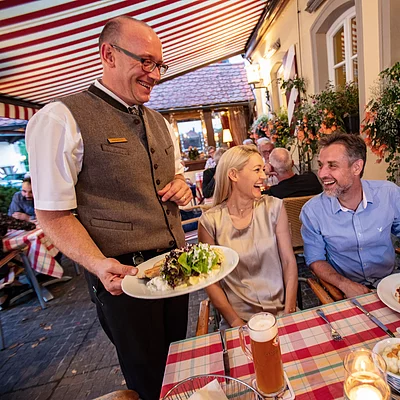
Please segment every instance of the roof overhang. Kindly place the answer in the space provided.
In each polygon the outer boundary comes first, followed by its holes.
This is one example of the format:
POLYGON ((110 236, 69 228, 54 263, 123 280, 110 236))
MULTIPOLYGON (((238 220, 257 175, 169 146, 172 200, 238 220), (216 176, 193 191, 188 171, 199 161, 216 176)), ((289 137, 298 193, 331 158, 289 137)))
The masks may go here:
MULTIPOLYGON (((2 21, 0 32, 2 55, 0 62, 0 86, 1 102, 11 104, 20 101, 27 103, 25 107, 34 109, 43 105, 52 99, 84 90, 92 81, 101 76, 102 69, 98 53, 98 37, 106 21, 118 15, 128 15, 147 22, 157 33, 164 45, 164 60, 171 66, 165 79, 171 79, 181 74, 246 51, 246 46, 260 20, 276 0, 163 0, 139 1, 59 0, 55 2, 49 0, 17 2, 8 1, 0 2, 2 21)), ((0 109, 0 116, 6 116, 7 111, 4 107, 0 109)))

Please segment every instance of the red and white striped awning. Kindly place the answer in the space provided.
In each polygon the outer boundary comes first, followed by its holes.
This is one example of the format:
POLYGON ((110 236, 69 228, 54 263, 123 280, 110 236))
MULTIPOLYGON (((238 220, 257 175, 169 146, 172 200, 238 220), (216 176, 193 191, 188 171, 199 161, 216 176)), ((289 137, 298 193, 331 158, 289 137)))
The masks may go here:
POLYGON ((29 120, 39 109, 29 107, 19 106, 7 103, 1 103, 0 101, 0 117, 4 117, 8 118, 25 120, 29 120))
POLYGON ((43 105, 53 98, 81 91, 102 74, 98 51, 98 37, 104 24, 111 18, 120 15, 128 15, 144 21, 154 28, 164 44, 164 57, 170 68, 165 78, 170 78, 222 59, 245 52, 245 46, 270 0, 179 0, 124 1, 116 0, 45 0, 39 1, 5 0, 0 3, 0 40, 1 44, 0 77, 1 102, 8 98, 43 105))

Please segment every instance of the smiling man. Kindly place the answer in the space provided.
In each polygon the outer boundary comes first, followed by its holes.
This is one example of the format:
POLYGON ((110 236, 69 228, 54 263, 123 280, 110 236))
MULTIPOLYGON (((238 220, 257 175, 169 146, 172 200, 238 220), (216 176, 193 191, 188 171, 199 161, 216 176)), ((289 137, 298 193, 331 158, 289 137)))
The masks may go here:
POLYGON ((395 254, 390 234, 400 237, 400 188, 391 182, 362 180, 366 158, 366 146, 361 136, 337 133, 326 137, 320 141, 319 166, 318 174, 325 191, 307 202, 303 208, 300 217, 303 224, 301 231, 303 237, 306 262, 318 277, 338 287, 348 298, 368 292, 370 288, 376 287, 380 280, 393 272, 395 261, 395 254))
POLYGON ((161 42, 155 32, 143 22, 124 16, 112 19, 105 25, 99 39, 99 47, 104 76, 83 92, 62 98, 48 104, 29 121, 26 132, 37 218, 41 226, 61 251, 84 267, 92 300, 96 303, 99 320, 104 330, 116 347, 120 363, 128 388, 136 390, 143 400, 159 398, 169 342, 185 338, 186 333, 188 296, 159 300, 139 300, 122 293, 121 282, 125 275, 136 275, 138 263, 185 244, 178 206, 187 204, 193 198, 190 189, 184 180, 179 148, 174 133, 160 114, 142 105, 150 99, 151 90, 168 68, 163 59, 161 42), (71 212, 77 209, 77 218, 71 212))
POLYGON ((21 191, 15 193, 9 206, 8 215, 20 220, 28 221, 36 219, 34 207, 34 201, 31 184, 31 177, 26 177, 28 178, 24 178, 21 191))

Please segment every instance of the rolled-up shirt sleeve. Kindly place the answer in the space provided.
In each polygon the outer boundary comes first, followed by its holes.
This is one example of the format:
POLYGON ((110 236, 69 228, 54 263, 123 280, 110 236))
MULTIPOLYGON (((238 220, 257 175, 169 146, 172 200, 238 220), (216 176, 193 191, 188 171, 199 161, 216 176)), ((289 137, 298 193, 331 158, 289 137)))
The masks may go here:
POLYGON ((26 128, 26 142, 29 156, 30 170, 32 181, 32 187, 35 203, 35 208, 41 210, 71 210, 77 207, 75 188, 82 165, 83 153, 83 143, 79 127, 68 108, 60 102, 54 102, 48 104, 39 112, 32 117, 26 128))
POLYGON ((302 223, 301 232, 304 244, 304 253, 307 266, 316 261, 326 260, 326 247, 325 243, 318 226, 317 220, 315 216, 310 209, 303 207, 303 208, 300 214, 300 218, 302 223))

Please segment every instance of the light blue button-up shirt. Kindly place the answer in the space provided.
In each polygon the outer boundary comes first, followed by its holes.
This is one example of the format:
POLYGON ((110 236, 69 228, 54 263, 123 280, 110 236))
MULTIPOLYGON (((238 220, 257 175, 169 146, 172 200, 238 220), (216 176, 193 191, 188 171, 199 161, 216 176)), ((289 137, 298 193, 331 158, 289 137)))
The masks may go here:
POLYGON ((391 233, 400 238, 400 187, 390 182, 384 181, 370 181, 362 180, 363 194, 363 200, 355 211, 344 209, 336 197, 330 197, 323 193, 313 198, 304 205, 300 215, 302 226, 301 231, 304 242, 304 252, 307 265, 319 260, 328 261, 337 272, 357 283, 377 285, 378 281, 393 272, 395 260, 395 254, 391 238, 391 233))

